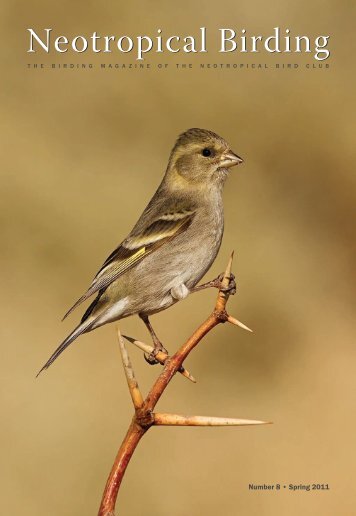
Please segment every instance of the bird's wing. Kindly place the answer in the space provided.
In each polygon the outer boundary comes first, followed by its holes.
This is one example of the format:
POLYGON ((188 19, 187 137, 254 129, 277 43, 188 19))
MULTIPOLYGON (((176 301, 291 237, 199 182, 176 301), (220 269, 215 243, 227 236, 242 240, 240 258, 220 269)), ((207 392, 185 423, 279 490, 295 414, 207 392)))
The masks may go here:
POLYGON ((95 293, 100 290, 104 290, 115 280, 161 246, 170 241, 189 227, 195 214, 195 209, 180 209, 182 210, 167 211, 143 229, 141 224, 137 224, 131 233, 114 251, 107 259, 95 277, 92 283, 86 293, 78 299, 65 315, 63 319, 67 317, 76 307, 95 293))

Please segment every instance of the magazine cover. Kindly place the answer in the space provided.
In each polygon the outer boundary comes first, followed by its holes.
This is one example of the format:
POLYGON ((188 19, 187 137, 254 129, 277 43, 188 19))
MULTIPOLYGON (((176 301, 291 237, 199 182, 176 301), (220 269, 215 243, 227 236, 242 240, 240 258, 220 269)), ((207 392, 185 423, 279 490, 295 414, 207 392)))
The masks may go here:
POLYGON ((355 10, 350 2, 255 2, 223 0, 219 2, 5 2, 2 11, 1 167, 2 279, 1 443, 2 447, 1 513, 21 516, 181 516, 186 515, 347 516, 355 513, 354 470, 355 376, 354 372, 355 242, 355 87, 352 48, 355 10))

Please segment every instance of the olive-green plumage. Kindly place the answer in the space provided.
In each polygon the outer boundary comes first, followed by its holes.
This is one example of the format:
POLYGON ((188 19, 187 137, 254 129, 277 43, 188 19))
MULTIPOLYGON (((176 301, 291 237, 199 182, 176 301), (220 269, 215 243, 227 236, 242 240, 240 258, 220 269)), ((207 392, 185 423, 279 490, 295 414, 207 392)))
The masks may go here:
POLYGON ((231 151, 226 141, 211 131, 200 129, 190 129, 179 136, 170 156, 166 172, 158 189, 129 235, 106 260, 87 291, 68 312, 66 316, 84 301, 96 293, 96 297, 86 311, 80 323, 58 348, 41 370, 48 368, 64 349, 80 335, 107 323, 135 314, 139 314, 151 331, 156 347, 160 344, 148 322, 148 316, 167 308, 190 293, 207 271, 217 255, 222 239, 224 223, 223 216, 222 190, 230 167, 241 163, 242 159, 231 151))

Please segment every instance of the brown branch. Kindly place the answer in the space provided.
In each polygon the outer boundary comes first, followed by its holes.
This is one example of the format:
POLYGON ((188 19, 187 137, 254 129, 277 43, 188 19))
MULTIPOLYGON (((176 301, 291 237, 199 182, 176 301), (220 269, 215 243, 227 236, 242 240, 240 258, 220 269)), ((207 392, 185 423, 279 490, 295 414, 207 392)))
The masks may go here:
POLYGON ((183 363, 189 354, 207 333, 220 323, 230 322, 247 330, 252 331, 241 322, 227 314, 226 306, 229 296, 228 286, 230 279, 233 253, 229 260, 221 285, 213 312, 197 329, 193 334, 178 350, 172 357, 166 356, 161 358, 164 365, 163 369, 144 401, 142 398, 127 352, 120 334, 119 335, 120 348, 126 376, 135 411, 131 424, 118 452, 117 456, 106 484, 99 511, 98 516, 114 516, 115 505, 119 489, 128 464, 138 444, 143 436, 151 426, 158 425, 201 426, 234 426, 264 424, 265 422, 260 421, 226 418, 220 418, 197 416, 181 416, 173 414, 165 414, 153 413, 154 408, 171 380, 176 373, 184 371, 183 363))

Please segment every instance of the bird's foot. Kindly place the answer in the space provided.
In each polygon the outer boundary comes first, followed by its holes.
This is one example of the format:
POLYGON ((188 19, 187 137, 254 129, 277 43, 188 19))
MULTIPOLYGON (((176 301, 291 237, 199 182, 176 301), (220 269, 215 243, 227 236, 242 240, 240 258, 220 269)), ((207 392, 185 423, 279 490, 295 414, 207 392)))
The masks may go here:
POLYGON ((154 348, 151 353, 147 354, 145 352, 144 357, 147 363, 151 365, 155 365, 159 363, 160 363, 156 358, 157 354, 161 352, 167 355, 168 357, 168 351, 164 347, 161 342, 155 342, 154 344, 154 348))
POLYGON ((230 295, 234 295, 236 292, 236 287, 235 276, 231 273, 229 277, 229 283, 227 287, 223 286, 223 282, 225 273, 221 273, 218 277, 213 280, 208 282, 201 285, 196 286, 190 291, 191 293, 200 291, 204 289, 213 287, 219 289, 220 291, 229 293, 230 295))
POLYGON ((218 288, 220 291, 225 292, 230 294, 228 295, 234 295, 236 292, 236 283, 234 274, 231 273, 229 277, 229 283, 227 287, 221 285, 224 279, 225 273, 222 273, 212 282, 214 287, 218 288))

